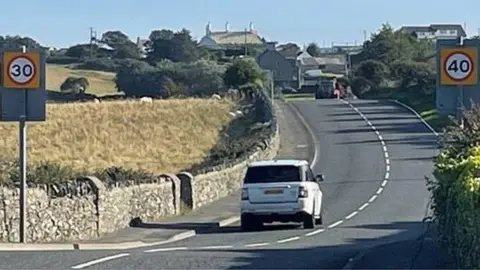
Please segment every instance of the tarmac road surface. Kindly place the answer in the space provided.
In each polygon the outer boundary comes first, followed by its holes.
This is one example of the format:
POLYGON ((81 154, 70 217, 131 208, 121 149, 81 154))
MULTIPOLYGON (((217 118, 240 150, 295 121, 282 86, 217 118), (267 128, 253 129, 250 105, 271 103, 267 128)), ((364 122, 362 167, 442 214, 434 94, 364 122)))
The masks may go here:
MULTIPOLYGON (((431 175, 433 167, 432 159, 436 152, 436 137, 412 112, 392 103, 364 100, 353 100, 350 105, 342 100, 317 100, 291 101, 292 105, 300 113, 315 138, 311 141, 317 152, 314 167, 315 173, 323 173, 326 179, 323 185, 325 214, 324 225, 309 231, 294 225, 273 225, 260 232, 241 232, 236 223, 214 232, 205 232, 191 238, 161 246, 118 251, 7 252, 0 253, 0 268, 5 269, 134 269, 294 269, 339 269, 359 250, 378 245, 413 239, 423 233, 424 227, 421 221, 425 215, 429 196, 425 184, 424 175, 431 175)), ((306 148, 304 144, 297 148, 306 148)))

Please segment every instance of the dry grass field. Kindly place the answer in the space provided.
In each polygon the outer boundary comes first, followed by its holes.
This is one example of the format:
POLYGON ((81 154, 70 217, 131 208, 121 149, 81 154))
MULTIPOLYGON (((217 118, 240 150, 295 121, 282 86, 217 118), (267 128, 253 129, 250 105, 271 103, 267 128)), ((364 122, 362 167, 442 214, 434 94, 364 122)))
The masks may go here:
MULTIPOLYGON (((231 121, 228 113, 234 104, 227 100, 186 99, 182 100, 156 100, 152 103, 144 103, 137 101, 117 101, 98 103, 47 104, 47 121, 42 123, 28 123, 28 155, 30 164, 44 160, 59 162, 80 169, 91 170, 113 166, 120 166, 157 172, 176 172, 202 160, 219 139, 220 130, 231 121)), ((0 156, 12 158, 18 156, 18 125, 13 123, 1 123, 0 128, 0 156)))
POLYGON ((46 64, 46 89, 54 91, 60 91, 60 86, 66 78, 70 76, 77 77, 84 77, 88 79, 90 85, 88 89, 87 88, 87 93, 92 93, 101 95, 106 94, 111 94, 116 93, 116 89, 114 81, 115 73, 110 72, 87 70, 78 70, 69 68, 68 65, 64 65, 46 64))

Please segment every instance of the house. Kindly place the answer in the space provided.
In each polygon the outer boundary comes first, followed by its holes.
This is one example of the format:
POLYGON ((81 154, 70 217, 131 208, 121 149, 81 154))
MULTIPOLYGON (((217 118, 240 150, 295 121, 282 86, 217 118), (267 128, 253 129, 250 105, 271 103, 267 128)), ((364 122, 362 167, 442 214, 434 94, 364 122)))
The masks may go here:
POLYGON ((346 75, 346 57, 343 55, 334 55, 330 56, 314 57, 307 52, 306 49, 298 51, 294 46, 276 46, 276 42, 267 42, 265 46, 265 50, 257 59, 259 66, 264 69, 272 71, 275 84, 281 86, 288 86, 300 89, 306 85, 315 85, 319 77, 323 76, 324 73, 334 73, 340 76, 346 75))
POLYGON ((458 24, 432 24, 428 26, 404 26, 399 29, 399 31, 412 35, 420 39, 430 39, 434 40, 439 39, 455 39, 459 37, 467 37, 466 33, 462 25, 458 24))
POLYGON ((284 56, 275 48, 276 42, 268 42, 265 47, 265 51, 258 56, 257 61, 260 67, 273 73, 274 84, 278 86, 287 87, 292 87, 296 88, 298 86, 296 82, 298 73, 297 72, 297 68, 295 63, 295 59, 288 59, 284 56))
POLYGON ((223 31, 212 31, 210 22, 207 25, 205 31, 205 35, 199 42, 199 46, 212 50, 219 50, 236 49, 243 46, 248 45, 264 46, 264 39, 259 36, 257 31, 253 29, 253 25, 251 22, 248 31, 247 29, 240 31, 230 31, 228 22, 227 22, 223 31))

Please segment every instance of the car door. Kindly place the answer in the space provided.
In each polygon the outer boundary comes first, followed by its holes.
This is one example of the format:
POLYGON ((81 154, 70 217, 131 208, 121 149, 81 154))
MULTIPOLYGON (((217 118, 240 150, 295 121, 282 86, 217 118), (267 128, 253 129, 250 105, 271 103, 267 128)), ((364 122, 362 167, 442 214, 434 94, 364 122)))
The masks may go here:
POLYGON ((307 172, 307 181, 311 182, 314 192, 315 204, 315 214, 320 214, 321 209, 322 205, 322 194, 319 183, 316 180, 316 178, 312 170, 308 165, 306 170, 307 172))

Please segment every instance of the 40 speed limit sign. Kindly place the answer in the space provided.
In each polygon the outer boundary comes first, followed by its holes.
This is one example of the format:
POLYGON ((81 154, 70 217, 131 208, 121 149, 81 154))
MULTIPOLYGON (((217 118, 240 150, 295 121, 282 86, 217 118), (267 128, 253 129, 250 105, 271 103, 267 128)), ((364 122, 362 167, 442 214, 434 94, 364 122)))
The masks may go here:
POLYGON ((441 49, 440 54, 440 84, 447 85, 473 85, 477 84, 477 52, 476 48, 467 47, 465 48, 445 48, 441 49))
POLYGON ((40 87, 39 65, 40 59, 38 52, 28 52, 24 53, 20 52, 4 52, 2 63, 2 71, 3 87, 6 88, 37 89, 40 87))

